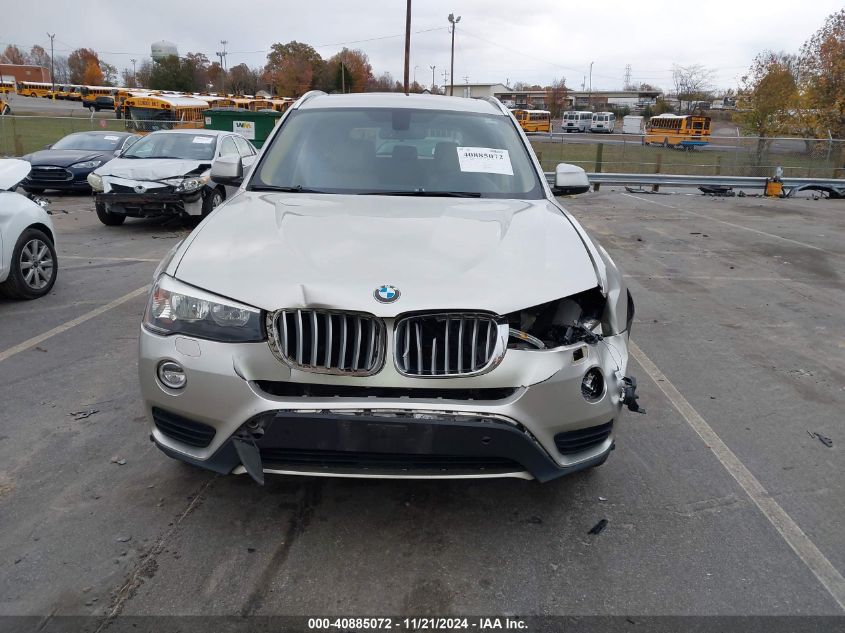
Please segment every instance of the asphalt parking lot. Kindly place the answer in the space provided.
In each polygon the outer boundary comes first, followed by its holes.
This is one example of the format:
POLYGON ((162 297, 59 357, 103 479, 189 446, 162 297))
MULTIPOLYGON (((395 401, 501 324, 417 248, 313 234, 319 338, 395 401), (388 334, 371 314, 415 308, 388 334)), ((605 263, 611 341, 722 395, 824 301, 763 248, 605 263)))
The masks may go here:
POLYGON ((596 615, 841 615, 845 606, 845 458, 845 278, 845 202, 801 199, 712 198, 684 193, 652 196, 605 188, 565 202, 628 275, 637 306, 631 373, 638 378, 646 415, 626 414, 618 430, 617 449, 603 467, 543 485, 516 480, 418 482, 275 477, 262 489, 245 476, 219 477, 167 459, 149 442, 136 379, 137 331, 155 263, 191 228, 175 222, 130 220, 122 227, 102 227, 87 196, 54 196, 51 208, 59 237, 59 276, 53 293, 38 301, 0 303, 0 615, 314 615, 445 614, 596 615), (602 518, 609 523, 599 535, 587 534, 602 518), (833 440, 829 448, 810 432, 833 440))

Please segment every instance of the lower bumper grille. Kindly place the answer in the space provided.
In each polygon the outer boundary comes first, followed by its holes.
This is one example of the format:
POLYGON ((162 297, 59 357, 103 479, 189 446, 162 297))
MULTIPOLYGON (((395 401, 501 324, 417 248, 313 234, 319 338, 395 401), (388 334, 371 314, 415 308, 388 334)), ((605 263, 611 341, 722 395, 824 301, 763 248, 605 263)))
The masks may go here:
POLYGON ((348 385, 329 385, 309 383, 298 383, 279 381, 256 381, 261 390, 274 396, 283 397, 333 398, 435 399, 466 401, 470 400, 489 401, 503 400, 511 397, 517 392, 517 388, 436 389, 426 388, 372 387, 364 387, 348 385))
POLYGON ((214 428, 206 424, 194 421, 158 408, 153 408, 152 413, 155 425, 160 432, 170 438, 188 445, 201 448, 208 447, 217 432, 214 428))
POLYGON ((565 455, 577 453, 599 445, 607 439, 612 431, 613 422, 612 420, 606 424, 557 434, 554 438, 555 443, 560 453, 565 455))
POLYGON ((408 470, 474 471, 481 472, 492 470, 499 472, 508 471, 519 472, 525 469, 512 459, 489 456, 429 455, 411 454, 371 453, 322 450, 285 449, 279 448, 262 448, 261 453, 262 462, 266 462, 267 467, 277 467, 287 465, 297 467, 308 466, 322 468, 345 468, 357 470, 408 470))

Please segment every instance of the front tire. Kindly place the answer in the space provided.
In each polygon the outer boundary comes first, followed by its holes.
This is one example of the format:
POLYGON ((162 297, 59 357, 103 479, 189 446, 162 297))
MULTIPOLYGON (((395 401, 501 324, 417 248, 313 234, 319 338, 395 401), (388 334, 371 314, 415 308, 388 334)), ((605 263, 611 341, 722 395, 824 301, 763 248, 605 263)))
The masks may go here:
POLYGON ((127 218, 124 214, 110 213, 104 203, 97 201, 95 204, 95 209, 99 220, 106 226, 118 226, 123 224, 127 218))
POLYGON ((222 204, 225 199, 225 195, 219 188, 215 188, 208 193, 203 200, 202 211, 202 217, 205 218, 213 211, 213 209, 222 204))
POLYGON ((0 294, 9 298, 29 300, 41 297, 50 292, 56 280, 58 267, 56 252, 52 241, 49 236, 39 229, 29 228, 24 231, 18 239, 12 254, 11 269, 8 279, 0 285, 0 294))

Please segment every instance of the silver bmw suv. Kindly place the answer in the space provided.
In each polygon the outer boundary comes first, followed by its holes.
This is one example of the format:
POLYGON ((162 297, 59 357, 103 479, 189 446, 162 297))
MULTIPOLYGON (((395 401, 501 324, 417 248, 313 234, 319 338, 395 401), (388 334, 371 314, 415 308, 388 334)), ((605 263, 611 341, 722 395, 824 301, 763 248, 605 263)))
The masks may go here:
POLYGON ((417 478, 514 477, 543 481, 603 463, 614 446, 614 429, 624 405, 637 410, 636 384, 626 373, 633 302, 621 275, 607 254, 560 205, 554 195, 584 192, 589 187, 583 169, 561 164, 550 187, 524 133, 499 101, 402 94, 329 95, 313 91, 300 98, 284 116, 247 175, 239 157, 220 158, 211 170, 214 181, 241 187, 165 258, 156 272, 140 334, 140 383, 154 443, 168 456, 221 473, 247 473, 261 484, 266 473, 337 476, 417 478))

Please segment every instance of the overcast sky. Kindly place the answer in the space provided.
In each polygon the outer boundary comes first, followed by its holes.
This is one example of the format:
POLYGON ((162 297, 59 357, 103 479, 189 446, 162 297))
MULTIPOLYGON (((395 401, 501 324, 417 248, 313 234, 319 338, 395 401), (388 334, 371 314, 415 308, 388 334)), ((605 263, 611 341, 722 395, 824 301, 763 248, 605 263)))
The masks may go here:
MULTIPOLYGON (((462 17, 456 32, 455 81, 547 83, 564 76, 570 88, 579 89, 593 61, 592 89, 621 89, 627 64, 631 66, 631 80, 670 88, 672 64, 703 64, 713 70, 716 87, 734 87, 756 53, 768 49, 794 51, 823 24, 825 17, 843 7, 843 0, 707 0, 700 2, 611 0, 575 3, 556 0, 415 0, 413 5, 411 68, 419 82, 430 84, 434 64, 437 84, 443 83, 443 71, 448 69, 450 44, 447 16, 451 11, 462 17)), ((55 33, 56 54, 66 54, 75 47, 90 47, 120 69, 131 66, 130 59, 148 59, 152 42, 165 39, 177 44, 179 53, 204 52, 212 61, 222 39, 228 40, 228 67, 244 62, 252 67, 262 66, 271 43, 296 40, 312 44, 325 59, 346 45, 366 51, 376 74, 387 71, 400 80, 403 74, 405 4, 404 0, 316 0, 292 2, 279 0, 144 0, 130 3, 107 0, 42 0, 30 5, 16 4, 14 16, 9 9, 12 0, 1 0, 6 7, 0 25, 0 42, 28 48, 36 42, 50 51, 46 32, 55 33)))

